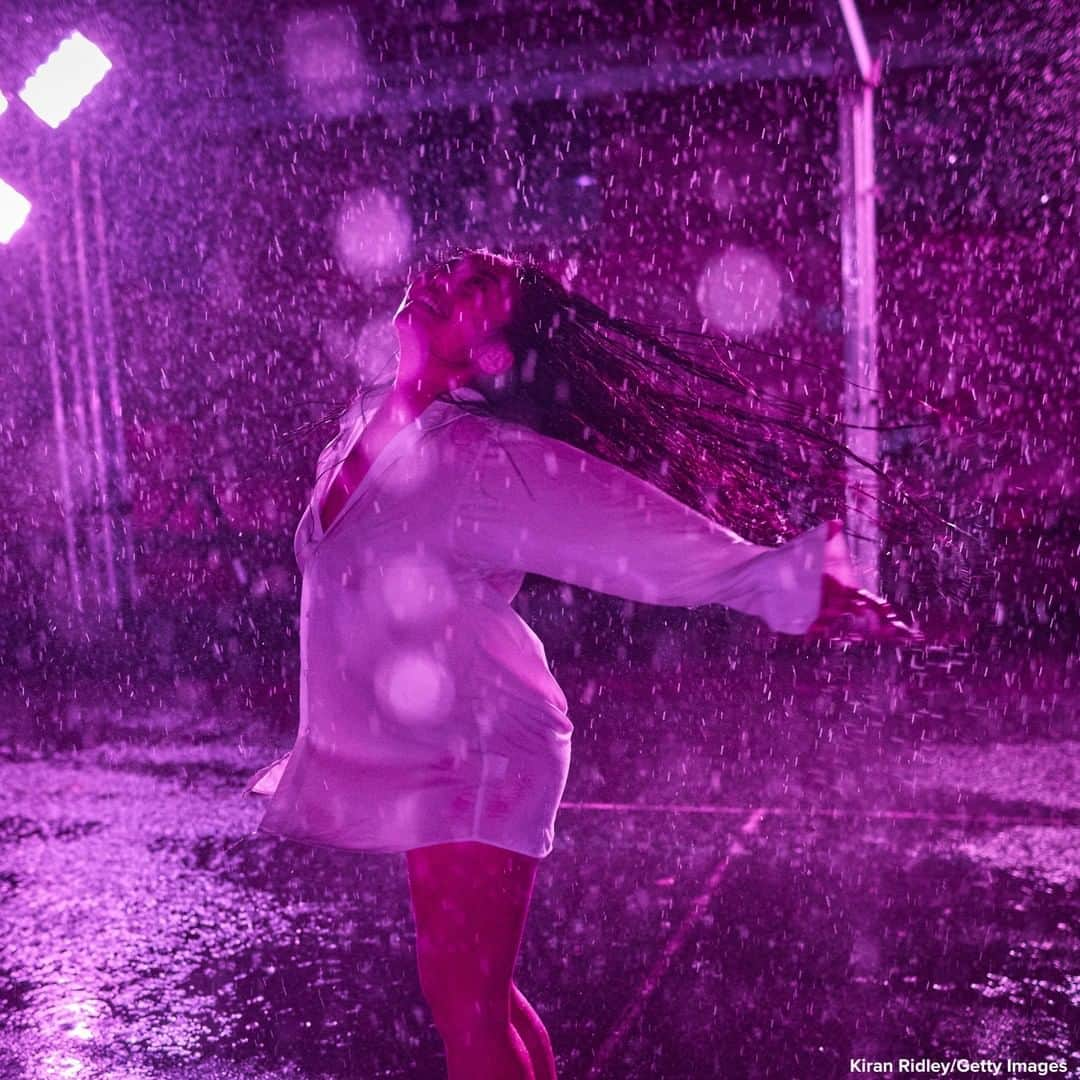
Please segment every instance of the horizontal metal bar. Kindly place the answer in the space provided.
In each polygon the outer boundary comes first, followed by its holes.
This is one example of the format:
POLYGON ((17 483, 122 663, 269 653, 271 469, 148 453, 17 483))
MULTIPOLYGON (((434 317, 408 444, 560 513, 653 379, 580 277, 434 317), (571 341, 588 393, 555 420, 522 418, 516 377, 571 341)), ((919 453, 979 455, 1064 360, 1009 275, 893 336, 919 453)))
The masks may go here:
MULTIPOLYGON (((845 61, 831 50, 818 48, 780 53, 757 52, 745 55, 718 55, 704 59, 648 58, 641 49, 608 42, 586 49, 543 49, 446 58, 436 71, 417 62, 385 65, 369 69, 365 77, 319 87, 323 101, 338 99, 338 107, 323 110, 325 119, 368 116, 385 118, 406 117, 421 111, 442 111, 557 100, 576 102, 608 95, 672 91, 686 87, 830 78, 844 69, 845 61)), ((170 108, 170 122, 205 130, 222 131, 313 122, 320 114, 282 77, 271 73, 249 77, 229 87, 186 80, 179 95, 174 73, 146 74, 141 91, 170 108)), ((904 42, 882 47, 880 61, 885 71, 1003 61, 1015 63, 1018 55, 1046 56, 1046 40, 1011 36, 946 47, 904 42)), ((158 109, 145 109, 142 123, 160 125, 158 109)))

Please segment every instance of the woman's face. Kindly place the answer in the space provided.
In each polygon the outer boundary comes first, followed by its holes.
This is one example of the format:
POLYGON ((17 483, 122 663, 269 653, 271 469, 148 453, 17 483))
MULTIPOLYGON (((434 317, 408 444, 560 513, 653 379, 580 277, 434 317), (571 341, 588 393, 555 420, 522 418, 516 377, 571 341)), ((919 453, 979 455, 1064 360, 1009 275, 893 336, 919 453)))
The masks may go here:
POLYGON ((393 320, 402 346, 401 363, 420 364, 425 372, 433 375, 433 368, 441 368, 451 384, 461 385, 479 373, 471 355, 472 350, 500 335, 513 317, 518 290, 513 264, 497 257, 471 253, 418 275, 411 282, 393 320))

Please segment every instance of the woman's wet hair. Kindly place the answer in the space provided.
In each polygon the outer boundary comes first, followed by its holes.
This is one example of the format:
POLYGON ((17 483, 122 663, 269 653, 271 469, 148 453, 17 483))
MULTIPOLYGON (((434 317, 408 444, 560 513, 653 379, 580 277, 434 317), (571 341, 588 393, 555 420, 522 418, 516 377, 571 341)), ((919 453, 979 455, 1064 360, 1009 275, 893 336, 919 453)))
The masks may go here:
MULTIPOLYGON (((506 388, 493 392, 484 387, 485 400, 453 399, 448 391, 438 397, 466 411, 527 425, 631 472, 753 542, 775 545, 827 518, 844 516, 845 464, 854 460, 880 478, 874 521, 897 537, 915 537, 917 524, 935 530, 953 527, 874 463, 863 460, 845 446, 842 424, 793 400, 755 387, 734 365, 735 342, 720 336, 626 319, 564 285, 553 273, 530 259, 485 248, 458 248, 440 254, 427 265, 444 267, 471 253, 497 258, 515 275, 519 289, 515 311, 504 333, 515 360, 506 388)), ((336 419, 393 384, 393 363, 358 389, 343 406, 308 428, 336 419)))

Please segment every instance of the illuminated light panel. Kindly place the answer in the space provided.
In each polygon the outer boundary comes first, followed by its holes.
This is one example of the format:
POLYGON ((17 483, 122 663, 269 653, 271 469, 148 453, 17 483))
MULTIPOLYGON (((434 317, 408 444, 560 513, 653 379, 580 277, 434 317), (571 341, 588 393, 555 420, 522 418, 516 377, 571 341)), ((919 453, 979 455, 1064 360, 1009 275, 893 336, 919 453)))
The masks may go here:
POLYGON ((15 189, 0 178, 0 243, 7 244, 26 221, 31 208, 31 203, 15 189))
POLYGON ((24 103, 41 119, 55 129, 71 114, 113 66, 101 50, 76 30, 50 55, 28 79, 19 94, 24 103))

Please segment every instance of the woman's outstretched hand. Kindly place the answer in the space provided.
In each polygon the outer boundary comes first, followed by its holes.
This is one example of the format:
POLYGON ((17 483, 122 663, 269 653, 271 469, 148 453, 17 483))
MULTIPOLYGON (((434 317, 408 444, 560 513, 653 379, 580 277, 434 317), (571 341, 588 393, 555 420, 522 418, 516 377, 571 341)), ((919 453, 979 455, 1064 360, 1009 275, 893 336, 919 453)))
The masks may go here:
POLYGON ((824 574, 821 611, 818 617, 805 633, 808 640, 829 640, 919 642, 925 640, 923 633, 912 624, 904 623, 886 600, 867 591, 843 584, 828 574, 824 574))

